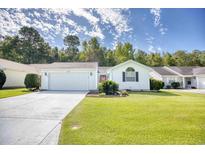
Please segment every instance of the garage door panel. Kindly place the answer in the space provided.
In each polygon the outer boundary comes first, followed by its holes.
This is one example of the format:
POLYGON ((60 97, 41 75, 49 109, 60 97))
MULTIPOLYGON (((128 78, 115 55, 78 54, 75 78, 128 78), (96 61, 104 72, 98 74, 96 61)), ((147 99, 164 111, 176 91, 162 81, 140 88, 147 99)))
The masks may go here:
POLYGON ((201 89, 205 89, 205 77, 199 77, 198 80, 198 85, 199 87, 197 88, 201 89))
POLYGON ((88 76, 89 77, 87 72, 58 72, 54 73, 50 73, 49 78, 49 90, 88 90, 89 80, 88 76))

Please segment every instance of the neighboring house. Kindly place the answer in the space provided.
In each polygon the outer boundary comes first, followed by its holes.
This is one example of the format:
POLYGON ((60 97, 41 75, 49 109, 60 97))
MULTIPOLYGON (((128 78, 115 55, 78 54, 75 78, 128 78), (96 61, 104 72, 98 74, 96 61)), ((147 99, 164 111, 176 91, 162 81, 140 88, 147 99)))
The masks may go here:
POLYGON ((26 74, 31 73, 38 73, 36 69, 28 65, 23 64, 7 60, 3 59, 0 59, 0 69, 1 69, 5 72, 6 76, 6 81, 3 87, 24 87, 24 81, 26 74))
POLYGON ((156 79, 161 80, 165 83, 165 87, 169 85, 171 85, 172 82, 179 82, 181 88, 193 88, 204 89, 205 87, 205 67, 169 67, 166 66, 162 67, 152 67, 153 71, 154 70, 151 74, 152 77, 156 79))
POLYGON ((88 90, 93 91, 97 90, 98 83, 107 80, 113 80, 119 84, 119 89, 140 90, 150 90, 150 83, 149 79, 152 77, 156 79, 161 80, 165 83, 165 86, 169 85, 173 82, 179 82, 182 89, 183 88, 205 88, 205 67, 149 67, 135 61, 129 60, 123 63, 117 65, 113 67, 98 67, 98 63, 94 62, 57 62, 49 64, 32 64, 30 65, 22 64, 2 59, 0 59, 0 69, 3 69, 6 74, 7 78, 6 82, 4 87, 23 87, 26 74, 31 73, 36 73, 41 75, 41 90, 88 90))

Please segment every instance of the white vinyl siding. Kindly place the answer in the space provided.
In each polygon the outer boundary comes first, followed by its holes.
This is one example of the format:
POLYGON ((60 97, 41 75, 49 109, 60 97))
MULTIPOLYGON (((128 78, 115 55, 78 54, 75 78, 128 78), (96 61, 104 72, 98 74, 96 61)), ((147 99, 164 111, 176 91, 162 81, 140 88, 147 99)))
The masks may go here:
POLYGON ((150 84, 149 80, 150 78, 149 72, 150 74, 150 70, 147 70, 149 69, 142 67, 144 66, 139 65, 134 62, 130 62, 115 68, 110 71, 109 74, 110 78, 109 79, 114 81, 118 83, 119 85, 119 89, 121 90, 125 89, 136 90, 149 90, 150 88, 150 84), (131 74, 127 75, 132 78, 127 79, 135 82, 127 82, 126 79, 126 70, 128 67, 132 67, 135 71, 131 74), (136 72, 138 72, 138 81, 136 81, 136 72), (123 81, 123 71, 125 74, 125 81, 123 81))

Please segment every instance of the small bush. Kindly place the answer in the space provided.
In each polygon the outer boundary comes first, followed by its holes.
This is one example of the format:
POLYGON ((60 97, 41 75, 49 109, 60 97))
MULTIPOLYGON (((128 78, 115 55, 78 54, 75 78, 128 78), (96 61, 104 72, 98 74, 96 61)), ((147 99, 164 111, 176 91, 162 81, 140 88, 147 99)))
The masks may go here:
POLYGON ((99 96, 105 96, 107 94, 103 93, 100 93, 99 96))
POLYGON ((159 90, 163 88, 164 86, 164 82, 162 82, 162 81, 151 78, 150 81, 150 89, 153 90, 159 90))
POLYGON ((180 87, 180 83, 178 82, 172 82, 171 84, 172 88, 176 89, 180 87))
POLYGON ((116 82, 109 80, 107 80, 103 82, 98 85, 98 89, 100 93, 101 92, 102 94, 102 92, 106 94, 107 95, 113 95, 118 91, 119 87, 119 86, 116 82))
POLYGON ((121 91, 121 96, 126 97, 124 96, 129 96, 128 92, 126 90, 122 90, 124 91, 121 91))
POLYGON ((98 89, 99 93, 103 93, 103 88, 102 83, 99 83, 98 85, 98 89))
POLYGON ((0 70, 0 88, 1 90, 3 86, 6 81, 6 75, 3 70, 0 70))
POLYGON ((25 83, 26 88, 32 91, 39 89, 40 85, 40 76, 36 74, 27 74, 25 78, 24 85, 25 83))

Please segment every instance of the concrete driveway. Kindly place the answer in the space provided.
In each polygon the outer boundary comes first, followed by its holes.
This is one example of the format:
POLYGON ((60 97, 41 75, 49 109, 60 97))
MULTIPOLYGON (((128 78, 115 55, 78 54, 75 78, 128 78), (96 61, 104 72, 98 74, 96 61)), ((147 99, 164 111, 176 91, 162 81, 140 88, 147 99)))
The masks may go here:
POLYGON ((2 99, 0 99, 0 144, 57 144, 61 126, 61 122, 68 113, 84 98, 87 92, 82 91, 78 92, 56 91, 46 91, 44 92, 40 92, 19 96, 2 99))

